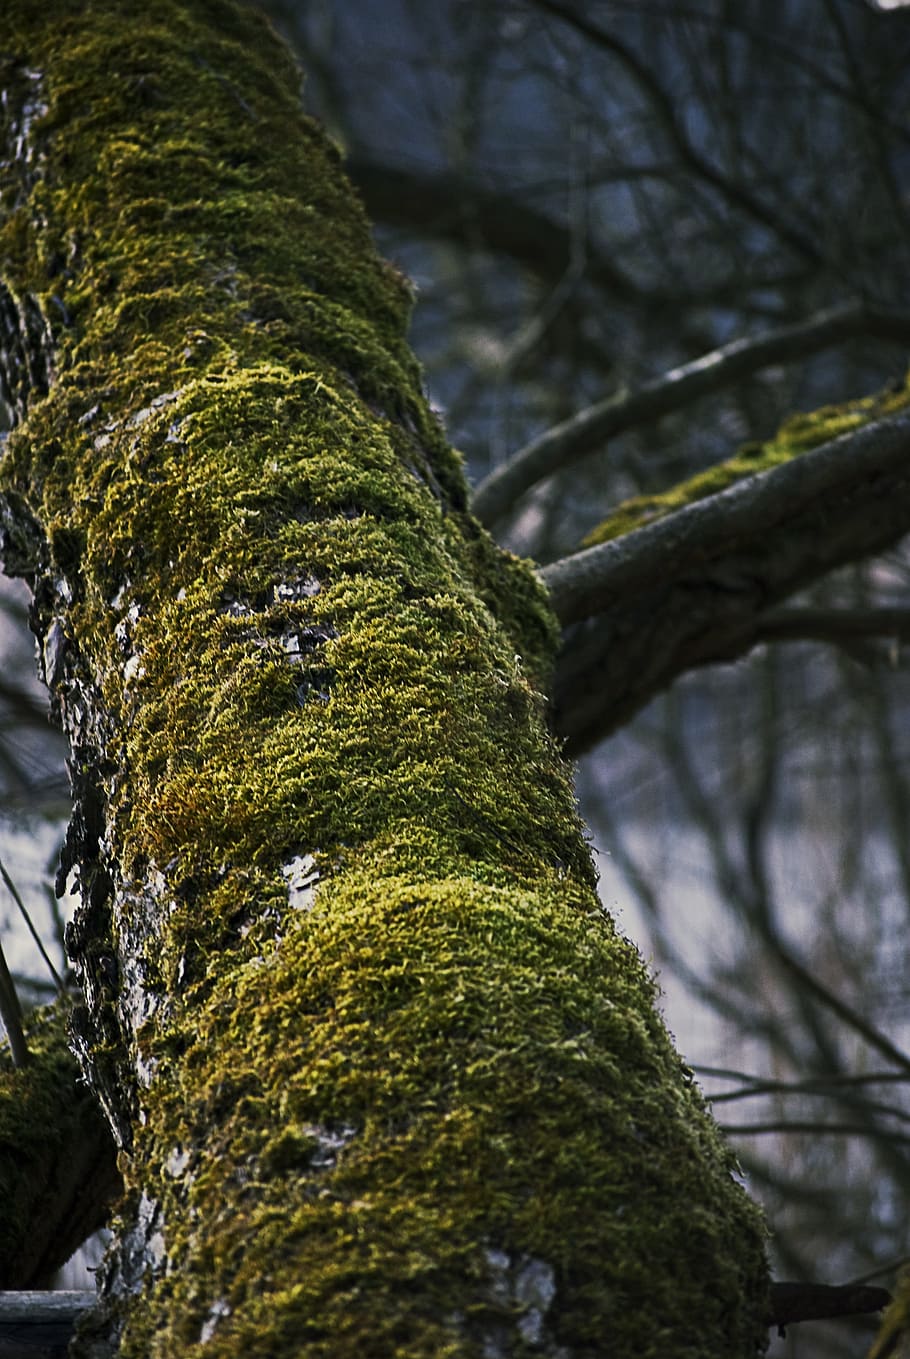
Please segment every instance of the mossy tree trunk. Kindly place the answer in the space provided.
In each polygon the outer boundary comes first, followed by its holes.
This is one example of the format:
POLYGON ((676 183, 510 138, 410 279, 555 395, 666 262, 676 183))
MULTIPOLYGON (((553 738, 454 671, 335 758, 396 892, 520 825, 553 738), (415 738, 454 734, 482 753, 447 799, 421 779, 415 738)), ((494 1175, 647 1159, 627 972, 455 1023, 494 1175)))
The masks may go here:
POLYGON ((652 985, 637 955, 602 912, 566 769, 545 726, 544 697, 557 627, 531 570, 498 550, 467 512, 463 473, 426 404, 406 341, 408 286, 374 254, 366 222, 325 136, 299 112, 297 69, 262 20, 224 0, 6 1, 2 21, 4 124, 0 309, 4 394, 15 424, 1 458, 7 566, 30 580, 46 680, 71 743, 76 808, 63 867, 77 874, 82 903, 68 941, 86 993, 74 1023, 75 1046, 120 1147, 126 1191, 99 1312, 82 1352, 151 1356, 658 1356, 746 1359, 762 1349, 766 1290, 762 1224, 655 1010, 652 985))

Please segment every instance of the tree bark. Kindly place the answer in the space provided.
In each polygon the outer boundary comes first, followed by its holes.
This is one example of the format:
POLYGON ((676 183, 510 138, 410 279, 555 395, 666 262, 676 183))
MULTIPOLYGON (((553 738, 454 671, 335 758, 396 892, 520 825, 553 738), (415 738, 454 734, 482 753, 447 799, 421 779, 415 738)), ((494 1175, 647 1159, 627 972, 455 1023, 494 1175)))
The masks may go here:
POLYGON ((76 877, 82 901, 68 941, 85 992, 72 1040, 119 1145, 126 1190, 97 1308, 78 1343, 81 1355, 332 1356, 753 1356, 764 1346, 767 1297, 763 1225, 734 1176, 735 1166, 658 1017, 647 971, 601 910, 566 768, 546 728, 543 697, 558 629, 531 570, 498 550, 469 514, 461 469, 428 409, 405 338, 409 289, 374 253, 365 219, 323 134, 299 113, 297 69, 261 19, 223 0, 101 0, 90 6, 10 0, 2 17, 5 112, 0 239, 3 395, 15 424, 1 459, 6 565, 30 580, 44 673, 70 743, 75 809, 60 878, 76 877))

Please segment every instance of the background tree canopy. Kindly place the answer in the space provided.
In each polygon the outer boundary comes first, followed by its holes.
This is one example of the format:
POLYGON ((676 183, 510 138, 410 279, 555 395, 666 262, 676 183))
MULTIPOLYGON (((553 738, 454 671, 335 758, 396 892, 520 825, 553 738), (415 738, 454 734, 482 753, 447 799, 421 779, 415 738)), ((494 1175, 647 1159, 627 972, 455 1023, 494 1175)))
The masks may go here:
MULTIPOLYGON (((412 336, 431 394, 468 465, 480 512, 502 542, 546 565, 574 551, 617 506, 636 496, 644 519, 659 513, 666 489, 770 438, 793 414, 869 397, 881 403, 905 377, 910 301, 910 14, 854 0, 789 0, 770 11, 761 1, 545 0, 374 0, 356 4, 274 2, 268 7, 308 71, 304 100, 342 147, 385 254, 418 284, 412 336), (509 485, 494 477, 553 429, 609 399, 633 404, 588 436, 570 429, 543 474, 509 485), (668 399, 666 377, 737 341, 697 378, 683 400, 668 399)), ((789 601, 729 650, 733 663, 694 669, 615 729, 614 714, 575 681, 607 663, 597 629, 585 621, 568 627, 556 694, 561 730, 580 763, 581 808, 596 837, 605 902, 660 967, 670 1025, 704 1082, 773 1227, 777 1272, 796 1278, 887 1281, 908 1250, 910 1133, 907 919, 910 908, 909 562, 903 546, 844 565, 789 601)), ((11 592, 0 697, 2 808, 11 829, 39 807, 57 816, 64 793, 61 749, 32 686, 20 607, 11 592)), ((778 1344, 777 1353, 854 1355, 863 1341, 843 1326, 778 1344)))

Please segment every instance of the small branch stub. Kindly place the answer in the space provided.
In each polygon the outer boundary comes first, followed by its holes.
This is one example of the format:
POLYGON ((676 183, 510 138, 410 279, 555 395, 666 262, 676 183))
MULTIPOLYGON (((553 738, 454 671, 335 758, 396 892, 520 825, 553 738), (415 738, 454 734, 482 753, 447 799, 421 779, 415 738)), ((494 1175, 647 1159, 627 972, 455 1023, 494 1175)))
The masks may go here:
POLYGON ((797 1322, 830 1319, 838 1317, 871 1313, 883 1310, 891 1302, 891 1295, 883 1288, 866 1285, 846 1285, 838 1286, 793 1282, 776 1282, 771 1284, 768 1326, 776 1326, 780 1335, 784 1334, 786 1326, 797 1322))

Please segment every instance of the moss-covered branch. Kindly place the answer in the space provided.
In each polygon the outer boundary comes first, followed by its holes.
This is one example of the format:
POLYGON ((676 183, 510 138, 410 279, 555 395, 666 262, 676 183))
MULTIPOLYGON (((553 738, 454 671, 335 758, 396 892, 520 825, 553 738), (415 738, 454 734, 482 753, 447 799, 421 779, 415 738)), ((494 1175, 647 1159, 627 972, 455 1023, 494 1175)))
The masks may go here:
POLYGON ((768 445, 753 445, 730 460, 655 497, 636 497, 618 508, 590 537, 591 546, 541 571, 563 623, 583 623, 568 634, 553 690, 557 725, 569 753, 577 756, 624 722, 683 673, 699 665, 735 659, 775 632, 771 607, 841 565, 887 549, 910 530, 910 498, 907 469, 910 458, 910 390, 904 386, 872 398, 791 420, 768 445))
POLYGON ((191 1356, 590 1356, 601 1353, 747 1359, 763 1348, 766 1301, 763 1225, 734 1178, 735 1166, 659 1019, 644 965, 601 910, 566 768, 546 730, 542 700, 558 629, 534 574, 496 547, 468 515, 462 470, 429 411, 404 337, 410 299, 405 283, 374 254, 366 221, 323 134, 299 113, 297 70, 261 19, 225 0, 11 1, 3 12, 7 122, 0 251, 7 295, 7 402, 20 418, 2 458, 7 560, 32 581, 46 679, 69 737, 76 804, 64 867, 76 867, 83 904, 67 940, 86 992, 74 1039, 119 1142, 128 1191, 92 1337, 139 1359, 191 1356))
POLYGON ((799 360, 861 334, 906 343, 910 335, 910 315, 904 312, 886 312, 853 302, 821 313, 805 321, 783 326, 753 338, 739 338, 629 392, 624 391, 596 403, 541 434, 493 472, 476 488, 472 503, 475 514, 491 527, 512 509, 522 495, 548 476, 592 453, 602 450, 609 440, 629 430, 652 423, 773 364, 799 360))

